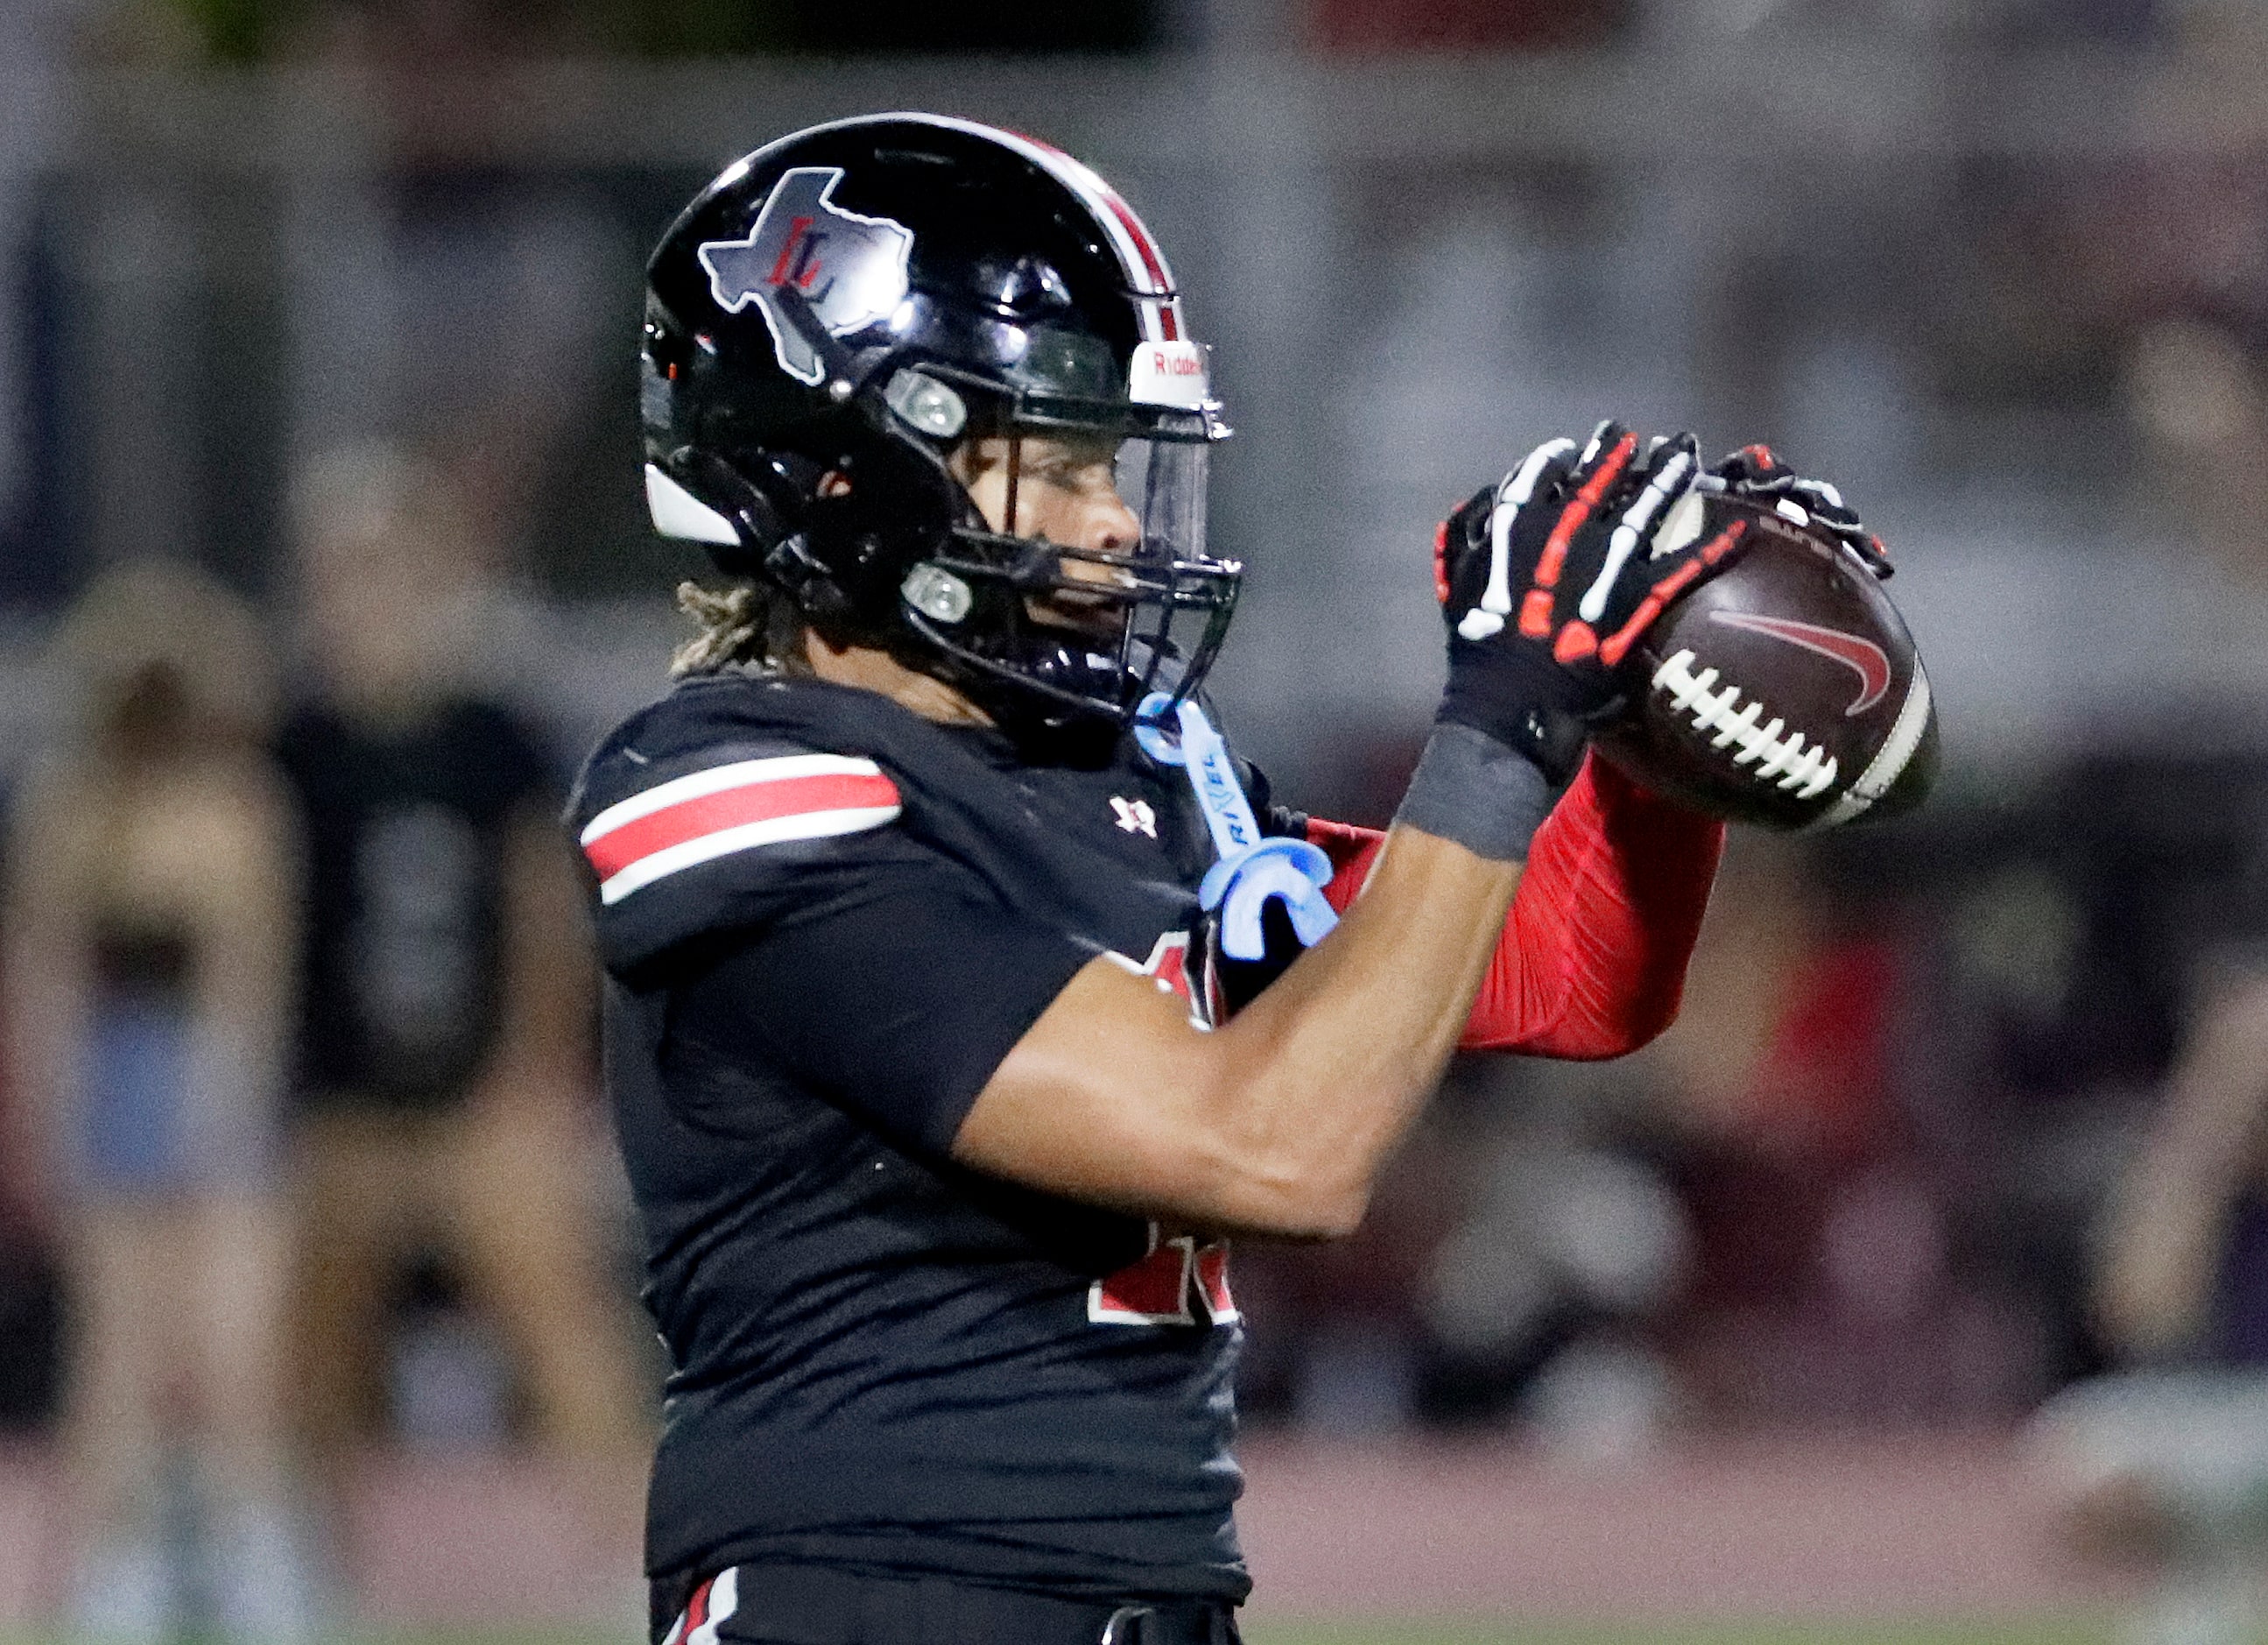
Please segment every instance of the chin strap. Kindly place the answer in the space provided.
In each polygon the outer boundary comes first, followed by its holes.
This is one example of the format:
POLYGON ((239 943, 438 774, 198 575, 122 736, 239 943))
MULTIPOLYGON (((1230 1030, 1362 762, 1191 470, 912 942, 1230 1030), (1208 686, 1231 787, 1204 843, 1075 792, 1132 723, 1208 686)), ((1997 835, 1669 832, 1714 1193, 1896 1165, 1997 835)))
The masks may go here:
POLYGON ((1301 948, 1311 947, 1336 926, 1338 917, 1322 893, 1335 872, 1325 852, 1307 840, 1263 837, 1226 745, 1193 698, 1184 698, 1175 710, 1176 727, 1169 732, 1165 716, 1172 699, 1160 692, 1144 700, 1135 727, 1138 745, 1158 763, 1183 768, 1207 824, 1219 858, 1201 881, 1198 894, 1201 908, 1219 911, 1221 950, 1238 961, 1257 961, 1265 955, 1263 909, 1271 897, 1282 904, 1301 948))

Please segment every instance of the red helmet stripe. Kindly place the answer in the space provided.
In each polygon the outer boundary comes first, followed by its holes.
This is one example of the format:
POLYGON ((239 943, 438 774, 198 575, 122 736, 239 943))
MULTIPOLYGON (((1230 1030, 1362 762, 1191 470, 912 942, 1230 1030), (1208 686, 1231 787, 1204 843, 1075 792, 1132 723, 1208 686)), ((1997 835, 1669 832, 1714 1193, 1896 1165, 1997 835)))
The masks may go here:
POLYGON ((979 128, 1030 148, 1045 168, 1070 186, 1091 205, 1100 203, 1123 230, 1142 265, 1138 271, 1128 263, 1130 277, 1145 272, 1150 282, 1146 287, 1137 278, 1129 277, 1137 289, 1171 291, 1172 280, 1159 248, 1145 225, 1105 180, 1079 159, 1046 141, 1005 129, 979 128))
POLYGON ((1094 216, 1118 255, 1130 288, 1141 295, 1167 295, 1174 290, 1170 270, 1147 228, 1100 175, 1074 157, 1042 140, 1010 129, 946 116, 911 113, 885 116, 939 125, 990 137, 1028 158, 1074 192, 1094 216))
POLYGON ((1162 256, 1145 226, 1123 201, 1105 185, 1101 190, 1104 203, 1123 225, 1133 241, 1150 278, 1152 290, 1162 291, 1172 290, 1172 283, 1164 265, 1162 256))

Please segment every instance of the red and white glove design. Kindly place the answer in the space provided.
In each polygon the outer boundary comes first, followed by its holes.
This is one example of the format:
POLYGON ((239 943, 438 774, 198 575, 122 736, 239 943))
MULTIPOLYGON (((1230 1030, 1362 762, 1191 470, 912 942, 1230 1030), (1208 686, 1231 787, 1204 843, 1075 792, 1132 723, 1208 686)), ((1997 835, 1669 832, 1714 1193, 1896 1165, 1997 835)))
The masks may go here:
POLYGON ((1612 421, 1601 424, 1582 448, 1565 438, 1541 445, 1497 485, 1482 491, 1444 522, 1436 538, 1436 589, 1449 630, 1449 677, 1439 718, 1472 727, 1534 756, 1549 770, 1565 769, 1581 741, 1580 725, 1611 714, 1624 694, 1615 671, 1663 607, 1737 550, 1739 533, 1673 542, 1663 527, 1686 521, 1676 507, 1704 479, 1692 435, 1646 439, 1612 421))
POLYGON ((1797 523, 1814 523, 1837 537, 1879 579, 1889 579, 1894 571, 1881 539, 1866 528, 1833 484, 1800 476, 1778 460, 1769 446, 1756 442, 1729 454, 1698 480, 1698 488, 1774 506, 1784 505, 1794 510, 1797 523))

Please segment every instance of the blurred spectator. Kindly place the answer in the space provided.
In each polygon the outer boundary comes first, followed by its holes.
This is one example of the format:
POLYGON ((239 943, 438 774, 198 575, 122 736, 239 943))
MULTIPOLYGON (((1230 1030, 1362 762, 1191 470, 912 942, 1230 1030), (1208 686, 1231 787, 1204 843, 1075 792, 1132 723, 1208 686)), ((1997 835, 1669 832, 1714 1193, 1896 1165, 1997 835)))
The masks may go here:
POLYGON ((555 1453, 625 1463, 642 1441, 642 1399, 627 1307, 607 1279, 608 1242, 593 1192, 592 965, 549 764, 529 729, 467 682, 477 648, 479 541, 446 475, 387 447, 345 450, 313 466, 297 498, 306 623, 322 694, 290 718, 281 748, 301 807, 310 864, 296 1140, 300 1199, 300 1390, 320 1457, 336 1484, 352 1446, 377 1431, 390 1403, 436 1439, 484 1437, 460 1331, 426 1331, 389 1353, 389 1324, 417 1258, 438 1258, 509 1352, 534 1436, 555 1453))
POLYGON ((1461 1150, 1478 1172, 1463 1220, 1436 1253, 1425 1288, 1428 1321, 1440 1353, 1434 1391, 1444 1411, 1479 1416, 1514 1409, 1542 1443, 1577 1459, 1621 1457, 1648 1447, 1681 1413, 1674 1380, 1663 1358, 1658 1324, 1684 1280, 1691 1244, 1687 1216, 1653 1149, 1643 1145, 1623 1104, 1594 1081, 1572 1101, 1557 1069, 1529 1070, 1543 1090, 1507 1090, 1501 1071, 1466 1067, 1447 1099, 1467 1129, 1461 1150), (1497 1110, 1484 1123, 1475 1098, 1497 1110))
POLYGON ((207 1619, 229 1638, 285 1641, 311 1636, 310 1595, 294 1514, 284 1383, 285 1210, 276 1191, 277 1128, 291 986, 294 837, 284 788, 261 750, 270 713, 268 645, 248 613, 220 588, 184 569, 153 563, 113 573, 85 595, 55 646, 73 681, 80 720, 21 800, 9 861, 6 987, 18 1118, 66 1261, 71 1322, 65 1456, 77 1510, 77 1563, 69 1602, 74 1638, 155 1641, 207 1619), (196 1574, 177 1528, 185 1494, 195 1508, 206 1565, 196 1574), (204 1587, 214 1616, 193 1615, 204 1587))
POLYGON ((2183 749, 2169 738, 2139 749, 2088 752, 1972 836, 1936 942, 1920 1044, 1940 1089, 1940 1104, 1970 1115, 1964 1168, 1990 1205, 1992 1245, 2020 1275, 2042 1317, 2051 1384, 2095 1374, 2127 1357, 2094 1301, 2099 1252, 2095 1237, 2182 1058, 2202 998, 2196 987, 2242 950, 2250 882, 2268 862, 2268 763, 2238 752, 2183 749))
POLYGON ((1831 857, 1816 843, 1738 835, 1712 900, 1680 1020, 1655 1046, 1611 1065, 1463 1068, 1387 1179, 1362 1235, 1321 1252, 1257 1252, 1239 1286, 1253 1315, 1260 1400, 1323 1430, 1377 1427, 1394 1419, 1518 1420, 1541 1442, 1575 1457, 1623 1457, 1683 1427, 1884 1426, 2007 1420, 2047 1386, 2041 1313, 2024 1288, 2035 1279, 1998 1249, 1997 1175, 1975 1107, 1993 1095, 1951 1041, 1962 1021, 1936 997, 1926 898, 1944 889, 1910 872, 1926 852, 1886 845, 1880 832, 1831 857), (1854 874, 1842 858, 1889 866, 1854 874))
POLYGON ((2222 1364, 2268 1368, 2268 969, 2247 964, 2216 981, 2200 1001, 2153 1133, 2124 1181, 2109 1219, 2097 1296, 2102 1322, 2123 1360, 2142 1365, 2192 1357, 2222 1364))
POLYGON ((2268 594, 2268 371, 2264 371, 2261 343, 2268 336, 2268 190, 2257 189, 2235 203, 2202 199, 2198 208, 2211 220, 2236 221, 2235 236, 2250 254, 2253 299, 2245 323, 2230 323, 2183 315, 2159 319, 2136 331, 2127 358, 2128 406, 2146 452, 2156 493, 2150 500, 2181 522, 2187 543, 2205 552, 2225 590, 2257 608, 2268 594))
POLYGON ((2154 751, 2082 764, 2073 775, 2089 826, 2064 831, 2094 865, 2062 992, 2076 995, 2097 979, 2088 1016, 2114 1025, 2108 1035, 2055 1036, 2077 1042, 2065 1082, 2095 1069, 2124 1073, 2134 1083, 2124 1167, 2092 1195, 2099 1239, 2087 1285, 2092 1336, 2109 1369, 2077 1383, 2042 1411, 2033 1438, 2067 1528, 2086 1553, 2154 1568, 2157 1581, 2124 1635, 2135 1642, 2233 1645, 2257 1639, 2267 1612, 2260 1576, 2268 1545, 2268 771, 2257 759, 2227 753, 2208 758, 2154 751), (2197 804, 2168 805, 2167 795, 2195 796, 2197 804), (2123 974, 2103 977, 2104 961, 2117 961, 2123 974))
POLYGON ((1671 1135, 1659 1143, 1690 1224, 1689 1278, 1658 1328, 1697 1417, 1729 1424, 1974 1422, 2011 1417, 2037 1395, 2043 1373, 2036 1325, 1965 1223, 1974 1216, 1968 1141, 1920 1101, 1929 1059, 1908 1054, 1943 1026, 1922 1014, 1933 957, 1916 933, 1911 893, 1887 900, 1833 879, 1817 847, 1749 834, 1739 840, 1717 888, 1681 1019, 1633 1073, 1654 1081, 1671 1135))
MULTIPOLYGON (((2156 831, 2213 843, 2205 895, 2156 899, 2188 941, 2157 955, 2171 1056, 2154 1124, 2110 1204, 2094 1300, 2107 1341, 2122 1364, 2154 1364, 2185 1359, 2268 1368, 2268 764, 2257 755, 2236 751, 2174 771, 2162 757, 2151 762, 2161 794, 2171 785, 2213 798, 2195 819, 2158 824, 2156 831)), ((2164 484, 2161 503, 2178 512, 2192 542, 2213 557, 2227 600, 2254 621, 2268 612, 2268 384, 2256 342, 2268 322, 2268 260, 2259 243, 2268 193, 2215 175, 2202 181, 2227 184, 2226 210, 2210 214, 2230 240, 2219 290, 2243 291, 2242 323, 2168 317, 2139 331, 2129 360, 2130 408, 2164 484)))
POLYGON ((2260 1570, 2268 1551, 2268 962, 2248 952, 2218 966, 2201 988, 2152 1128, 2110 1199, 2094 1285, 2097 1323, 2117 1369, 2077 1384, 2042 1411, 2033 1437, 2068 1531, 2083 1551, 2121 1563, 2146 1562, 2157 1581, 2126 1632, 2135 1644, 2250 1645, 2268 1617, 2260 1570))

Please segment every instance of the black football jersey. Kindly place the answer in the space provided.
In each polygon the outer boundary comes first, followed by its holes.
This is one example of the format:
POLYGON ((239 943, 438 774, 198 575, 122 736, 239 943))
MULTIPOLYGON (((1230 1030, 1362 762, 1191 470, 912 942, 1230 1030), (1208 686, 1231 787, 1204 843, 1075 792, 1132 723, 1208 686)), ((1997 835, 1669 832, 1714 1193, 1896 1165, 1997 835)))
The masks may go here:
POLYGON ((432 1110, 457 1103, 489 1062, 501 1025, 505 874, 511 830, 518 819, 551 815, 560 801, 556 771, 536 735, 504 707, 475 698, 454 698, 398 729, 368 725, 317 704, 302 706, 284 727, 277 754, 297 794, 307 854, 298 1088, 301 1102, 432 1110))
POLYGON ((1242 1597, 1248 1586, 1230 1517, 1241 1479, 1230 1455, 1233 1362, 1241 1337, 1221 1245, 967 1171, 947 1156, 952 1137, 996 1066, 1079 969, 1102 954, 1183 995, 1201 1022, 1206 989, 1189 955, 1211 840, 1181 771, 1154 765, 1128 741, 1100 769, 1027 765, 998 733, 931 723, 873 692, 733 674, 689 681, 609 735, 585 768, 571 820, 593 871, 599 941, 608 976, 607 1056, 621 1142, 647 1243, 645 1296, 672 1361, 648 1517, 648 1570, 657 1577, 765 1559, 943 1575, 1072 1594, 1242 1597))

